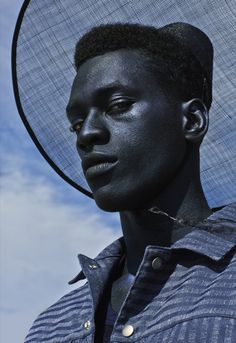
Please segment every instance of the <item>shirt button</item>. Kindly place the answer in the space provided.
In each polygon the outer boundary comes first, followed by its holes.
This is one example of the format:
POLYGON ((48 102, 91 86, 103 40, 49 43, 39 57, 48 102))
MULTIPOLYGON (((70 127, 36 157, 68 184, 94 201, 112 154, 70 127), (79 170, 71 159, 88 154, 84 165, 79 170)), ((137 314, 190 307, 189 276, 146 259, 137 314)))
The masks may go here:
POLYGON ((161 270, 163 266, 163 262, 161 258, 160 257, 156 257, 152 262, 152 268, 155 270, 161 270))
POLYGON ((90 264, 87 266, 91 269, 96 269, 97 267, 98 266, 94 264, 90 264))
POLYGON ((134 330, 133 326, 131 325, 128 325, 124 326, 124 327, 122 331, 122 335, 125 337, 129 337, 133 334, 134 330))
POLYGON ((89 320, 85 322, 84 325, 85 329, 89 330, 91 325, 91 322, 89 320))

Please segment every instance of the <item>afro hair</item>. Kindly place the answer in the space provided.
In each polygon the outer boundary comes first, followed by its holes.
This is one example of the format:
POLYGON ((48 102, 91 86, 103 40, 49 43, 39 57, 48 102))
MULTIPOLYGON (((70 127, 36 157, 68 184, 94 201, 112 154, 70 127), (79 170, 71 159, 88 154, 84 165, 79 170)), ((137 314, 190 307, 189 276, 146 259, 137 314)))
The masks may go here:
POLYGON ((74 60, 76 71, 78 71, 79 67, 87 60, 94 57, 105 54, 105 53, 122 49, 128 49, 137 50, 146 57, 153 72, 159 71, 165 73, 165 78, 171 81, 180 96, 185 100, 197 97, 202 99, 209 110, 211 103, 211 90, 207 82, 207 78, 199 62, 187 47, 174 37, 166 32, 151 26, 146 26, 138 24, 119 23, 102 25, 93 28, 78 41, 75 49, 74 60))

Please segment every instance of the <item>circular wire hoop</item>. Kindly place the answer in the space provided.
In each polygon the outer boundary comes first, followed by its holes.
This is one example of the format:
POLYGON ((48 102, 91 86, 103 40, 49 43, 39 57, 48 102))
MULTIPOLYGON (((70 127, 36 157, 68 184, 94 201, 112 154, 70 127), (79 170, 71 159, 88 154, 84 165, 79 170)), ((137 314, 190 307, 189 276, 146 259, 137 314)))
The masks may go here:
POLYGON ((12 52, 12 69, 14 92, 19 114, 30 135, 40 152, 57 173, 67 182, 87 196, 92 197, 91 191, 84 177, 76 148, 75 136, 70 133, 65 110, 69 98, 71 86, 75 75, 73 64, 74 47, 79 38, 93 27, 101 24, 123 22, 137 23, 159 27, 175 22, 185 22, 196 26, 208 35, 213 44, 215 52, 213 78, 213 102, 210 112, 210 127, 201 148, 201 178, 204 190, 210 207, 219 207, 236 201, 236 153, 235 82, 236 78, 235 71, 235 36, 236 16, 233 1, 219 0, 204 1, 188 0, 177 1, 173 0, 87 0, 83 1, 71 0, 25 0, 18 18, 13 39, 12 52))

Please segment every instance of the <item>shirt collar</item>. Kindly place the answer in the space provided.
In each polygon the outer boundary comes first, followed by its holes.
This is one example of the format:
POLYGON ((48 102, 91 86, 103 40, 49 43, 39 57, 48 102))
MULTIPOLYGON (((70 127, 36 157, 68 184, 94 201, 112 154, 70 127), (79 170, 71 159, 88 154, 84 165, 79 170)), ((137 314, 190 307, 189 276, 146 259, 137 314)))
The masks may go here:
MULTIPOLYGON (((121 237, 120 238, 116 240, 104 249, 93 259, 90 258, 82 254, 78 254, 78 258, 81 266, 83 267, 84 263, 91 264, 91 266, 94 262, 98 262, 105 259, 110 260, 110 263, 114 263, 114 259, 115 260, 121 259, 123 255, 124 257, 125 245, 124 239, 125 238, 121 237)), ((70 282, 69 280, 69 284, 73 284, 80 280, 82 280, 86 278, 84 273, 82 269, 78 275, 74 277, 70 282)))
POLYGON ((236 203, 233 203, 214 213, 201 223, 200 223, 192 230, 182 238, 174 243, 171 247, 171 250, 177 250, 184 249, 192 251, 200 254, 210 258, 213 260, 218 261, 224 257, 236 244, 236 203))
POLYGON ((184 249, 192 251, 210 258, 215 261, 220 261, 236 244, 236 243, 228 240, 210 232, 205 230, 196 228, 195 230, 191 232, 175 243, 171 246, 171 250, 177 250, 184 249))
MULTIPOLYGON (((182 238, 174 243, 169 249, 174 251, 183 249, 195 252, 210 258, 213 260, 218 261, 224 257, 232 248, 236 246, 236 203, 233 203, 214 213, 203 222, 198 225, 182 238)), ((84 255, 80 254, 78 256, 81 266, 86 260, 86 263, 93 263, 94 261, 99 262, 99 260, 108 259, 112 261, 119 259, 124 256, 125 246, 124 238, 121 237, 108 246, 94 259, 92 259, 84 255)), ((81 271, 76 277, 69 282, 70 285, 85 278, 83 271, 81 271)), ((161 247, 155 246, 149 246, 145 249, 155 248, 159 249, 161 247)))

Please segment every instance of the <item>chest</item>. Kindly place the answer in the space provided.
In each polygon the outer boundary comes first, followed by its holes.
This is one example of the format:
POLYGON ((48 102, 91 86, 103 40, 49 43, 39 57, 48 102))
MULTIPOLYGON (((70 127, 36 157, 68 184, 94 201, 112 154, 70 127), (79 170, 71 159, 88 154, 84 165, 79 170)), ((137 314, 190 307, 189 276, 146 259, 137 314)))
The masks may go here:
POLYGON ((118 313, 121 307, 124 302, 127 295, 134 281, 135 277, 134 275, 130 274, 126 273, 128 274, 123 275, 113 282, 111 292, 111 305, 113 310, 117 313, 118 313))

